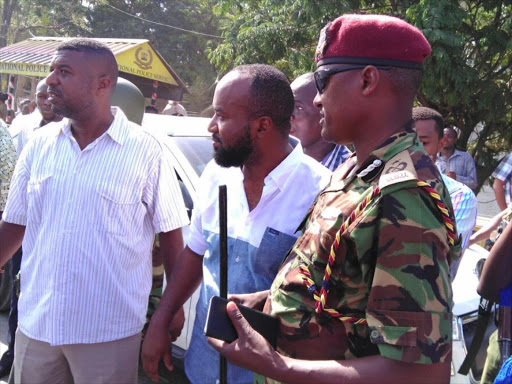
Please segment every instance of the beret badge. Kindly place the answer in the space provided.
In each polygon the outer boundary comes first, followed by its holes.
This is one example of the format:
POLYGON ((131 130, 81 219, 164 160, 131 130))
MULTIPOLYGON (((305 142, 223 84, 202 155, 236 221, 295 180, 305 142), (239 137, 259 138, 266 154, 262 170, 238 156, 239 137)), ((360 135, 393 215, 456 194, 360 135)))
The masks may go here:
POLYGON ((329 46, 329 29, 332 24, 332 22, 330 22, 325 25, 323 29, 321 30, 318 44, 316 50, 315 54, 315 58, 318 60, 321 56, 325 55, 325 53, 327 50, 329 46))

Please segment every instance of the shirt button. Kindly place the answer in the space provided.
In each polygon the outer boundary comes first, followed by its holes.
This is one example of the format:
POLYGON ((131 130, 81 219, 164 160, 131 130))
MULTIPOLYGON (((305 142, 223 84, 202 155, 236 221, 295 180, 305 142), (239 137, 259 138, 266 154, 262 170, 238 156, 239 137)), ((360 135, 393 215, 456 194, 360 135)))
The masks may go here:
POLYGON ((373 330, 370 335, 370 338, 373 340, 378 339, 380 336, 379 332, 377 330, 373 330))
POLYGON ((237 256, 235 259, 235 262, 239 262, 240 261, 240 257, 237 256))

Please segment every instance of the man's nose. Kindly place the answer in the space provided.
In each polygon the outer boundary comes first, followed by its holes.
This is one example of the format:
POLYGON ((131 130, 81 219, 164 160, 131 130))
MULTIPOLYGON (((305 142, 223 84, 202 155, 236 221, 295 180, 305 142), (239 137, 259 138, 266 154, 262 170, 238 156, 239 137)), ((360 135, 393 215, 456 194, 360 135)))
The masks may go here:
POLYGON ((217 132, 218 131, 217 126, 217 124, 215 116, 213 117, 212 117, 208 125, 208 129, 207 127, 208 132, 213 133, 217 132))
POLYGON ((321 97, 320 93, 317 92, 317 93, 313 101, 313 104, 316 108, 321 109, 322 109, 321 97))
POLYGON ((55 84, 56 79, 55 72, 56 71, 51 71, 47 76, 45 80, 45 81, 48 86, 55 84))

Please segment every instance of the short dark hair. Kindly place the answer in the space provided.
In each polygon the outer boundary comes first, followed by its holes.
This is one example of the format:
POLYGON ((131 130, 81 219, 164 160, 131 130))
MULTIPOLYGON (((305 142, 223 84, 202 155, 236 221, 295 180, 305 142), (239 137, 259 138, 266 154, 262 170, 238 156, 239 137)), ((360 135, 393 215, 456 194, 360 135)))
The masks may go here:
POLYGON ((441 114, 435 110, 425 107, 415 107, 412 111, 412 117, 415 122, 419 120, 435 120, 435 129, 440 139, 443 137, 444 122, 441 114))
MULTIPOLYGON (((457 139, 458 137, 458 132, 455 128, 451 127, 446 127, 445 129, 447 129, 452 132, 455 136, 457 139)), ((443 136, 444 134, 444 130, 443 131, 443 136)))
POLYGON ((387 72, 389 76, 393 90, 396 94, 404 95, 405 96, 412 101, 415 97, 419 89, 421 82, 423 74, 422 70, 414 69, 409 69, 403 68, 393 67, 388 70, 382 72, 387 72))
POLYGON ((271 118, 273 122, 283 135, 287 135, 290 130, 290 120, 294 107, 294 97, 288 80, 284 74, 273 66, 262 64, 253 64, 249 65, 243 65, 236 67, 232 70, 247 76, 250 80, 250 93, 249 116, 254 117, 267 116, 271 118))
POLYGON ((77 39, 66 40, 59 44, 56 49, 56 52, 63 51, 74 51, 94 55, 104 60, 106 73, 112 79, 114 87, 111 88, 114 89, 117 82, 118 74, 118 69, 117 62, 113 53, 108 46, 94 39, 80 38, 75 38, 77 39))

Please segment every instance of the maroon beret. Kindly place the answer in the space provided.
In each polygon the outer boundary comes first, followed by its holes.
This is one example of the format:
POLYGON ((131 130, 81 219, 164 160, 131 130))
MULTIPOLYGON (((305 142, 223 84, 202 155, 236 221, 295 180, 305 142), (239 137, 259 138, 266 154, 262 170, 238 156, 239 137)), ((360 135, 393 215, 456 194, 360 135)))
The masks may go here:
POLYGON ((315 58, 318 67, 329 64, 347 64, 380 65, 418 69, 422 69, 422 63, 431 53, 430 45, 420 30, 404 21, 394 17, 382 15, 366 15, 346 14, 329 23, 322 29, 316 51, 315 58))

